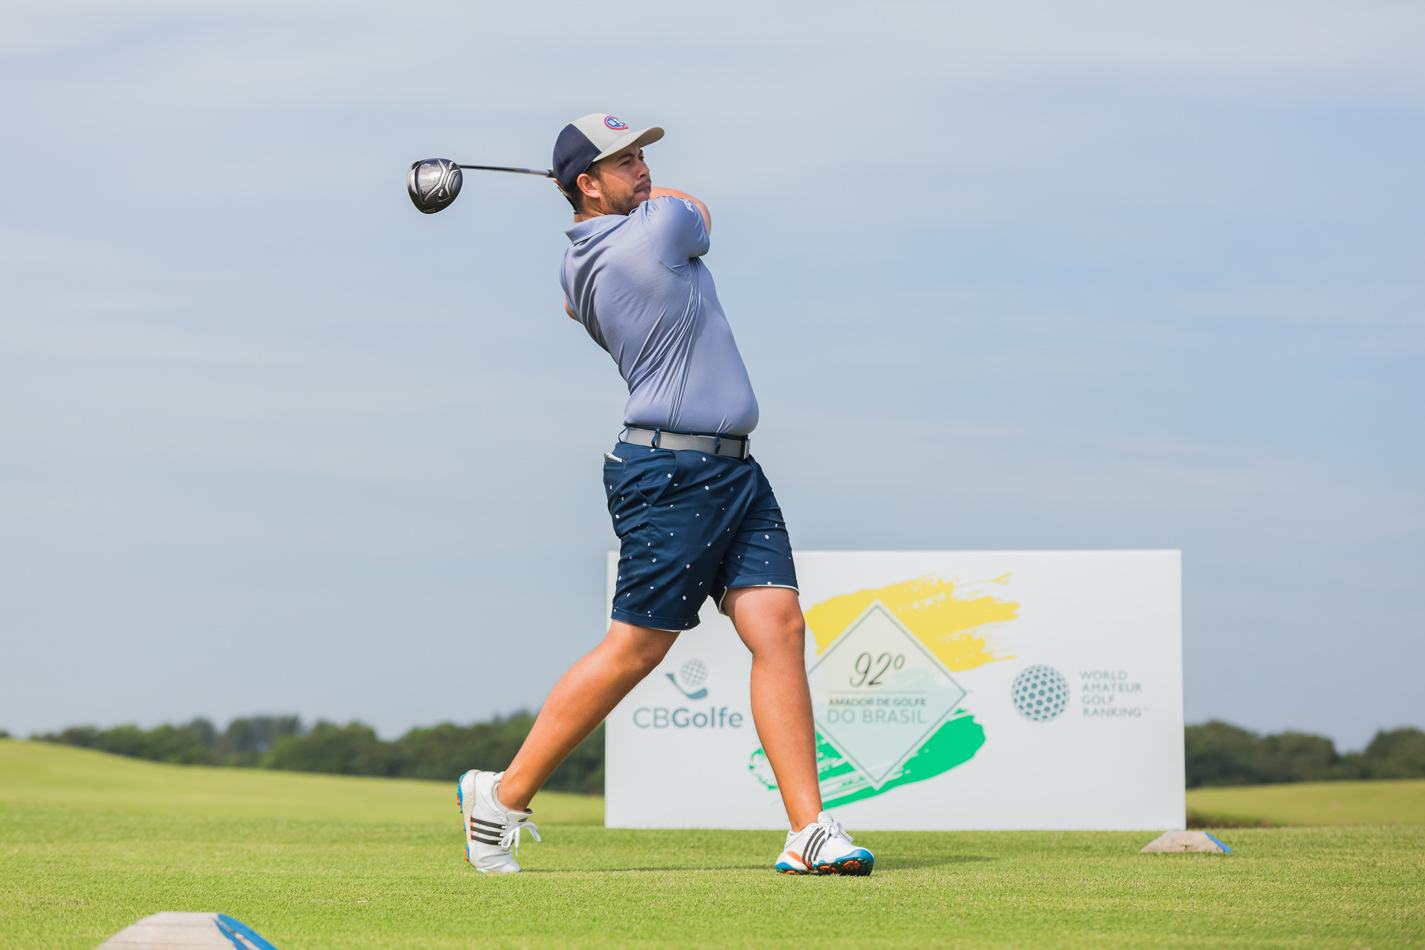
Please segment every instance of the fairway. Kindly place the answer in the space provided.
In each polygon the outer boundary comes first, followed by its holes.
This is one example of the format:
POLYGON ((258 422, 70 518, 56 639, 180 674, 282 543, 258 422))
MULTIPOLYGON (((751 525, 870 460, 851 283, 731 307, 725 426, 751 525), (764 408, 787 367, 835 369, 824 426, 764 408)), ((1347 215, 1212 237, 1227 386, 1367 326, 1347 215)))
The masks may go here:
POLYGON ((857 833, 879 858, 871 878, 785 878, 769 871, 781 837, 770 832, 622 831, 601 828, 599 800, 547 795, 534 802, 545 843, 525 842, 520 855, 530 872, 501 878, 476 875, 463 862, 452 784, 165 766, 61 747, 0 740, 0 947, 89 949, 132 920, 158 910, 222 910, 254 926, 282 950, 335 950, 347 948, 775 946, 796 943, 852 947, 1397 947, 1424 937, 1425 827, 1241 829, 1223 834, 1237 855, 1138 855, 1152 832, 857 833))
POLYGON ((1425 825, 1425 779, 1351 781, 1191 789, 1187 794, 1188 811, 1209 825, 1339 825, 1404 824, 1425 825))

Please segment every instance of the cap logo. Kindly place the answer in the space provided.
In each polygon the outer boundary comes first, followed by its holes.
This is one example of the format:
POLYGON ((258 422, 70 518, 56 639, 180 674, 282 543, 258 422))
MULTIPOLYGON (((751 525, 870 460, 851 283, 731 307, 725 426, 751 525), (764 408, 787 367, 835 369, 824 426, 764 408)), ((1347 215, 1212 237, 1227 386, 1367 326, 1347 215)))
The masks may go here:
POLYGON ((627 130, 629 127, 627 123, 617 117, 609 115, 604 117, 604 123, 607 128, 617 131, 627 130))

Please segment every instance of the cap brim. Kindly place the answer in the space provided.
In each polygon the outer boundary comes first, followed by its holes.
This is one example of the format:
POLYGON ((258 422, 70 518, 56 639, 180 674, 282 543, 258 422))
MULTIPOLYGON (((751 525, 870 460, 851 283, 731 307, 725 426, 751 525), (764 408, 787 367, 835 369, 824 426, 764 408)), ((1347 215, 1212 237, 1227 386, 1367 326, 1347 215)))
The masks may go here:
POLYGON ((660 140, 664 135, 664 130, 660 127, 650 127, 641 130, 633 131, 619 139, 612 145, 596 156, 595 161, 602 160, 630 147, 642 147, 660 140))

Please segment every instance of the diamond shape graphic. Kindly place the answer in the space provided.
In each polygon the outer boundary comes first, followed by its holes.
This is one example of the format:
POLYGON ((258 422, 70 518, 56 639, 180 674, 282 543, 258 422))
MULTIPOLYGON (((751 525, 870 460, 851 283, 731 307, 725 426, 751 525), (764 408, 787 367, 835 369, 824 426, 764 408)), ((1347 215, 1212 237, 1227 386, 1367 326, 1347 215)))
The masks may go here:
POLYGON ((877 599, 831 643, 808 671, 816 726, 876 788, 880 788, 905 760, 921 747, 967 694, 951 676, 943 663, 877 599))

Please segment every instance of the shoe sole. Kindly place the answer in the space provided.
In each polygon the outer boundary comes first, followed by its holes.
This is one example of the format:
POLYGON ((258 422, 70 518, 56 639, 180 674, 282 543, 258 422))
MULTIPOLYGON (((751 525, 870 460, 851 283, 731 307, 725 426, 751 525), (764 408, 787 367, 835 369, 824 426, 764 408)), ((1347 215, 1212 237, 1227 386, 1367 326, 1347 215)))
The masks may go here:
POLYGON ((859 852, 836 861, 821 863, 808 867, 802 864, 795 864, 779 861, 774 867, 775 872, 791 875, 826 875, 867 876, 872 873, 874 866, 874 857, 862 848, 859 852))
POLYGON ((850 876, 868 876, 872 873, 874 866, 874 858, 868 854, 865 858, 857 856, 850 856, 834 862, 820 863, 813 866, 812 873, 825 875, 826 874, 850 876))

